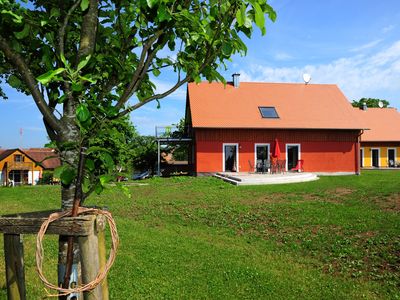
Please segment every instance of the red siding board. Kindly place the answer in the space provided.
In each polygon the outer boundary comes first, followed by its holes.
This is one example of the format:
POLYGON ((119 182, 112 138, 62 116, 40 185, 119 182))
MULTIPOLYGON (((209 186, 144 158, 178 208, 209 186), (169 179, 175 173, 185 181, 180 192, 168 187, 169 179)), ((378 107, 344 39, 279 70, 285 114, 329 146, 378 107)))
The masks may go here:
POLYGON ((304 159, 305 167, 305 171, 316 172, 349 172, 356 173, 357 169, 356 158, 356 151, 358 131, 350 130, 261 130, 236 129, 197 129, 195 133, 196 145, 196 154, 195 156, 197 173, 210 172, 219 172, 223 170, 223 143, 239 143, 239 171, 244 172, 250 171, 250 163, 254 166, 254 143, 269 143, 272 151, 274 146, 274 139, 278 138, 281 151, 281 159, 286 159, 286 144, 300 144, 301 148, 301 159, 304 159))

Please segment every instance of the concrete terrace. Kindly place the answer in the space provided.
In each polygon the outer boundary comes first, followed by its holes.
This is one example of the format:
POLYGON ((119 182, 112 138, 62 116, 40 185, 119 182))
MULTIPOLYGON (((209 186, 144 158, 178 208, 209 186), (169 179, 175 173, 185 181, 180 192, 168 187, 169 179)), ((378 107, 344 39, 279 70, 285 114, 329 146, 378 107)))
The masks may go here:
POLYGON ((298 173, 271 174, 267 173, 263 174, 259 173, 235 172, 220 172, 213 175, 216 177, 233 184, 238 185, 257 185, 280 184, 295 183, 313 181, 319 179, 316 174, 304 172, 298 173))

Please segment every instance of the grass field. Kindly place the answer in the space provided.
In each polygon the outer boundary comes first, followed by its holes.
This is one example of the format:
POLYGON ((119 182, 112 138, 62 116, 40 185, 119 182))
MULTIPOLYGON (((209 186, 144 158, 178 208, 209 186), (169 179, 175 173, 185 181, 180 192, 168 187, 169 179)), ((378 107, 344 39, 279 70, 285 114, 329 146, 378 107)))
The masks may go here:
MULTIPOLYGON (((400 171, 366 171, 360 176, 322 177, 319 181, 297 184, 266 186, 236 187, 213 178, 193 178, 183 177, 150 179, 129 187, 132 195, 130 199, 121 192, 111 189, 100 196, 94 196, 85 204, 107 206, 116 218, 121 240, 121 244, 116 262, 109 275, 110 299, 303 299, 400 299, 400 171)), ((38 186, 36 187, 0 188, 0 200, 1 214, 59 208, 59 186, 38 186)), ((34 271, 34 237, 24 236, 28 299, 40 299, 46 294, 34 271)), ((55 279, 57 241, 53 236, 45 239, 46 275, 55 279)), ((0 261, 0 299, 6 299, 3 257, 0 261)), ((0 257, 4 256, 1 236, 0 257)))

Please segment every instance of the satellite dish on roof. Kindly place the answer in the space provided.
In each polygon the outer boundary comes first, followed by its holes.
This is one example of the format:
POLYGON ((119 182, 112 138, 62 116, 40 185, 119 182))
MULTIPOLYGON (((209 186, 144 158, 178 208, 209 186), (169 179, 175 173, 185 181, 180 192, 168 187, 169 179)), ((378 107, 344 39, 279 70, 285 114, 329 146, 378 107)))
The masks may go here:
POLYGON ((307 73, 304 73, 303 75, 303 79, 306 85, 307 84, 309 83, 311 79, 311 75, 307 73))
POLYGON ((382 101, 379 101, 378 104, 379 107, 382 108, 383 108, 384 105, 382 101))

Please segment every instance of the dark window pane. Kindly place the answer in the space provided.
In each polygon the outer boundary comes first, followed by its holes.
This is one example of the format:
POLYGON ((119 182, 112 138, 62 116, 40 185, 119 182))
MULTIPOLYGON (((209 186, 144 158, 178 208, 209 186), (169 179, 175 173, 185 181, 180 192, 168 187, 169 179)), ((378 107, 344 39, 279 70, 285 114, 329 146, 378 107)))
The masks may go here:
POLYGON ((275 108, 273 107, 259 107, 260 112, 262 117, 265 118, 279 118, 278 114, 277 113, 275 108))

